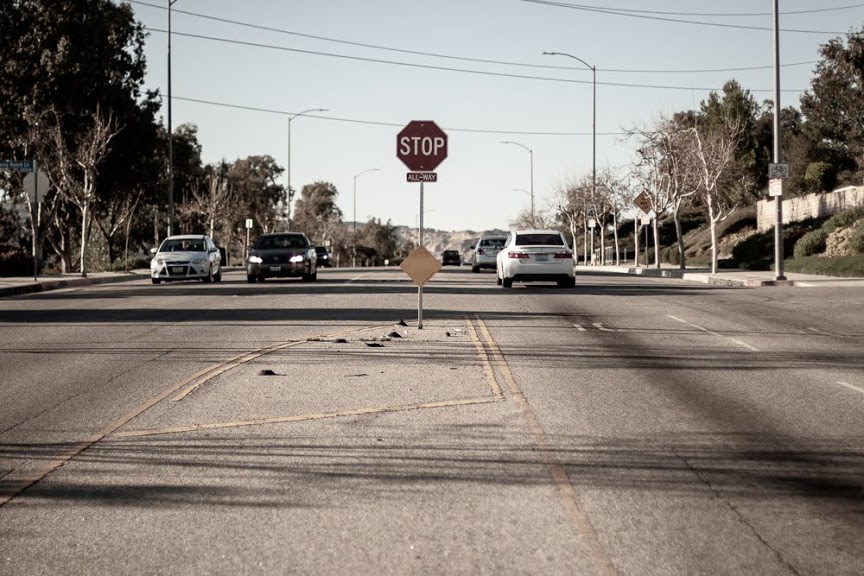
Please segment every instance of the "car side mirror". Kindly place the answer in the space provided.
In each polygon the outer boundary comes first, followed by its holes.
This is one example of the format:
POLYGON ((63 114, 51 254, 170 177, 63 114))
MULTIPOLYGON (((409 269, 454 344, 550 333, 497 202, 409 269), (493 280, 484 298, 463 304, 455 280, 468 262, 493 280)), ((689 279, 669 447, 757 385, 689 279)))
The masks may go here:
POLYGON ((155 247, 154 247, 150 249, 150 253, 155 255, 157 253, 158 249, 155 247))

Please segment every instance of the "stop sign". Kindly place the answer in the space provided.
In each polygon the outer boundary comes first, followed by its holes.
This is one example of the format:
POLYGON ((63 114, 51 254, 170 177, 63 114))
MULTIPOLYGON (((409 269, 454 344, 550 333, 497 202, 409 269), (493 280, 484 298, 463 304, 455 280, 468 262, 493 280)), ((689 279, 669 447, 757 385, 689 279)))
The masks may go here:
POLYGON ((432 121, 421 121, 415 120, 406 125, 397 136, 397 156, 411 171, 434 171, 437 167, 447 156, 447 135, 432 121))

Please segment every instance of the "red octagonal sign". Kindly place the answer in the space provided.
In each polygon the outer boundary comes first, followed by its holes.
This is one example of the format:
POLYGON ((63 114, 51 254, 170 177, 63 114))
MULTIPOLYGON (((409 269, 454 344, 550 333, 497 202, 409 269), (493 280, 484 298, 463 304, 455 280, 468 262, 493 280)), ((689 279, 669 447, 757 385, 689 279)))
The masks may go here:
POLYGON ((412 171, 434 171, 447 156, 447 136, 434 121, 415 121, 411 122, 402 129, 397 136, 397 157, 412 171))

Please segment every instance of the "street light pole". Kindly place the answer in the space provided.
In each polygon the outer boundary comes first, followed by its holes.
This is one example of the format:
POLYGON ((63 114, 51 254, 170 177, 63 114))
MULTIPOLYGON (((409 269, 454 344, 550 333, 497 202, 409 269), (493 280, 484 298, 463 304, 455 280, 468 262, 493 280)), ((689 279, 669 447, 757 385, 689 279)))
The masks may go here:
POLYGON ((380 170, 377 168, 371 168, 362 171, 354 175, 353 180, 354 180, 353 187, 353 228, 352 251, 352 267, 356 267, 356 225, 357 221, 356 214, 356 200, 357 178, 361 175, 370 172, 380 170))
POLYGON ((286 191, 287 223, 287 228, 289 232, 291 228, 291 204, 292 200, 291 185, 291 124, 292 120, 298 117, 311 112, 326 112, 330 109, 318 108, 308 109, 289 116, 288 121, 287 143, 288 147, 287 152, 287 162, 286 171, 287 187, 286 191))
MULTIPOLYGON (((596 105, 597 101, 596 94, 596 67, 589 64, 585 61, 578 57, 568 53, 556 52, 543 52, 543 55, 557 55, 569 57, 578 61, 592 71, 592 206, 596 195, 596 105)), ((591 229, 591 254, 593 263, 593 229, 591 229)))
MULTIPOLYGON (((780 65, 778 0, 774 0, 773 5, 774 61, 774 83, 773 162, 777 164, 781 163, 781 126, 780 117, 781 113, 780 102, 780 65)), ((784 274, 783 213, 782 180, 781 182, 781 195, 775 196, 776 210, 776 216, 774 240, 775 244, 775 280, 787 280, 784 274)))
POLYGON ((173 162, 173 137, 172 114, 172 76, 171 39, 172 35, 171 16, 171 7, 179 0, 168 0, 168 33, 167 56, 167 91, 168 95, 167 112, 168 134, 168 176, 169 180, 168 193, 169 206, 167 232, 168 236, 173 235, 175 209, 174 204, 174 185, 173 162))
POLYGON ((521 147, 529 152, 530 158, 530 185, 531 207, 531 226, 534 227, 535 225, 534 179, 533 154, 533 150, 530 148, 516 141, 502 141, 501 144, 513 144, 521 147))

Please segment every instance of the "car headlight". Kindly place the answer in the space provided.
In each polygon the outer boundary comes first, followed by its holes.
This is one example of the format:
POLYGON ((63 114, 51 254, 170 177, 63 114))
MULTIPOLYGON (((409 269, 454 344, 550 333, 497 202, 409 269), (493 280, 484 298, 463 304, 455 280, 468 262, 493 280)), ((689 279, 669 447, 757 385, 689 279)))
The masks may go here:
POLYGON ((305 257, 301 255, 297 255, 290 258, 290 262, 292 263, 296 263, 303 262, 305 257))
POLYGON ((262 263, 263 261, 261 257, 252 255, 253 256, 249 256, 248 261, 248 262, 258 264, 262 263))
POLYGON ((206 257, 197 257, 192 260, 192 263, 195 264, 199 265, 204 263, 208 261, 206 257))

